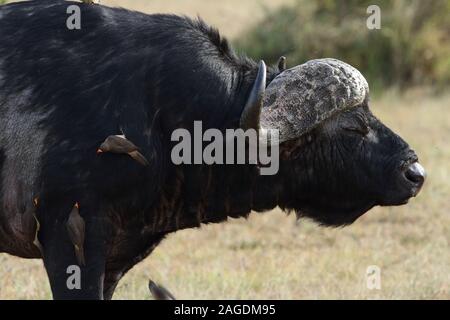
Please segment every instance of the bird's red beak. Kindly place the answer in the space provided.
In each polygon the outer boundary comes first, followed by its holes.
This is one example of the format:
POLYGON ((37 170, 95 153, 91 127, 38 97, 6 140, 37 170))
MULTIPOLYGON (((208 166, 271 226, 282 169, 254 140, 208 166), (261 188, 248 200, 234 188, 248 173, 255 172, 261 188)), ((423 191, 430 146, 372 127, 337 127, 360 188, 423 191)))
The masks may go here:
POLYGON ((97 149, 96 153, 99 154, 104 152, 99 148, 100 149, 97 149))
POLYGON ((37 206, 38 204, 38 198, 37 197, 33 199, 34 205, 37 206))
POLYGON ((74 206, 78 209, 79 209, 79 205, 77 201, 74 206))

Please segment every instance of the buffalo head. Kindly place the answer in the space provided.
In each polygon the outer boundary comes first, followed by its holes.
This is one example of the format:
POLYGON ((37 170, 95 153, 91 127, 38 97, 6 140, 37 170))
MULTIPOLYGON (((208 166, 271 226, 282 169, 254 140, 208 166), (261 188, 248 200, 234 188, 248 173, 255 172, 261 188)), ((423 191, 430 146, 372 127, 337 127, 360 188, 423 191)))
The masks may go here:
POLYGON ((252 127, 258 129, 261 135, 266 135, 269 129, 277 129, 279 133, 280 165, 279 175, 284 186, 284 194, 280 200, 280 206, 285 209, 295 211, 298 216, 307 216, 327 225, 341 225, 350 223, 376 205, 388 206, 405 204, 420 191, 425 179, 425 171, 418 161, 418 157, 405 141, 380 122, 369 110, 369 88, 367 82, 358 70, 343 62, 333 59, 318 59, 283 71, 265 88, 265 65, 261 61, 257 79, 241 119, 241 127, 246 128, 252 127))

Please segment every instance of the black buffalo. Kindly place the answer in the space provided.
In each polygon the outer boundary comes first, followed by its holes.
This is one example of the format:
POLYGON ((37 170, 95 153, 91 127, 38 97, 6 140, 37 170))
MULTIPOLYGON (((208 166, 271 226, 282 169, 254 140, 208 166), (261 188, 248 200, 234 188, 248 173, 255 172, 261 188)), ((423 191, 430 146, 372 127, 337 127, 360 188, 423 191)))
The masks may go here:
MULTIPOLYGON (((277 206, 328 225, 348 225, 375 205, 400 205, 419 192, 424 180, 424 173, 415 154, 404 141, 373 116, 368 109, 368 90, 354 70, 333 60, 316 61, 294 70, 306 79, 283 87, 293 94, 305 86, 305 101, 316 102, 310 109, 298 104, 299 117, 292 116, 292 103, 275 103, 280 97, 273 94, 266 96, 262 110, 264 91, 276 91, 275 80, 285 84, 291 81, 283 66, 265 69, 265 65, 236 55, 219 33, 201 21, 172 15, 150 15, 119 9, 60 1, 41 0, 0 6, 0 251, 25 258, 42 258, 49 278, 54 298, 111 299, 118 282, 129 269, 149 255, 167 234, 182 229, 225 220, 229 217, 245 217, 252 211, 267 211, 277 206), (171 160, 171 134, 176 127, 192 130, 194 120, 201 120, 204 128, 252 128, 279 127, 282 134, 280 148, 280 171, 275 175, 263 176, 256 165, 174 165, 171 160), (79 204, 79 212, 85 223, 84 251, 86 264, 81 266, 81 289, 70 290, 66 283, 68 266, 79 264, 66 224, 75 203, 79 204), (123 134, 139 148, 149 165, 144 166, 124 155, 95 153, 107 136, 123 134), (67 8, 72 3, 81 7, 81 30, 66 28, 67 8), (37 239, 26 232, 33 222, 26 217, 31 211, 36 220, 37 239), (329 101, 333 107, 322 114, 323 101, 329 101), (348 104, 352 97, 348 92, 357 92, 358 103, 348 104), (303 117, 302 112, 311 110, 317 113, 303 117)), ((287 102, 296 101, 288 95, 287 102)))

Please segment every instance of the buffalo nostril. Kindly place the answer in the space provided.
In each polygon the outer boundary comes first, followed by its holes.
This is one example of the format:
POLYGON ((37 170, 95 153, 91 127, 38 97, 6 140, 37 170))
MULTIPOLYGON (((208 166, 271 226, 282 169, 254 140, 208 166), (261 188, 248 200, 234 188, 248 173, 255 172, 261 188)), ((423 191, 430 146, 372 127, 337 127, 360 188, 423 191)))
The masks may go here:
POLYGON ((419 189, 423 184, 424 182, 426 177, 426 173, 424 168, 417 162, 415 162, 409 166, 405 173, 406 178, 419 186, 419 189))

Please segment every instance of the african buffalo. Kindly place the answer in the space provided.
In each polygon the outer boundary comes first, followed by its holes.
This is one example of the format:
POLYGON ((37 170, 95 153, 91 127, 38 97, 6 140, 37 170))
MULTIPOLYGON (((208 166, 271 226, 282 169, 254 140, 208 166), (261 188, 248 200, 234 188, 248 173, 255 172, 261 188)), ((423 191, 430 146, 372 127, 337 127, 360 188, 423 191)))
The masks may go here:
POLYGON ((137 263, 149 255, 166 235, 181 229, 224 221, 229 217, 245 217, 252 211, 267 211, 279 206, 285 211, 312 218, 322 224, 336 226, 349 224, 373 207, 404 204, 419 192, 425 178, 425 172, 407 143, 376 119, 369 110, 369 89, 366 81, 356 69, 342 62, 331 59, 314 60, 286 71, 282 60, 279 66, 269 67, 235 54, 226 39, 202 21, 171 15, 158 14, 150 15, 116 8, 72 2, 39 0, 0 6, 0 251, 25 258, 42 258, 56 299, 110 299, 120 279, 137 263), (202 121, 203 128, 235 128, 256 129, 263 137, 269 129, 279 130, 279 171, 274 175, 261 175, 258 164, 234 165, 222 164, 176 165, 171 161, 172 133, 180 127, 192 131, 194 121, 202 121), (122 135, 137 146, 146 160, 144 166, 126 155, 96 152, 106 137, 122 135), (78 5, 81 10, 81 29, 71 29, 66 26, 68 5, 78 5), (69 266, 80 266, 81 288, 69 288, 66 284, 69 266))

